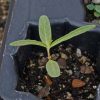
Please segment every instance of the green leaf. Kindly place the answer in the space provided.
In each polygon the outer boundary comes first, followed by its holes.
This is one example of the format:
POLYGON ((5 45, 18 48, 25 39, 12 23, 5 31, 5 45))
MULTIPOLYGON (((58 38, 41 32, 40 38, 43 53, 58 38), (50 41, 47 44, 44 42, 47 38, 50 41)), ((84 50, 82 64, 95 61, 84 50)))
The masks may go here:
POLYGON ((43 43, 39 41, 26 39, 27 40, 21 40, 15 41, 9 44, 12 46, 19 46, 32 45, 36 45, 44 47, 46 47, 44 43, 43 45, 43 43))
POLYGON ((63 36, 59 38, 53 42, 52 41, 51 47, 52 47, 60 43, 70 39, 81 34, 86 32, 96 27, 96 25, 86 25, 84 26, 83 26, 74 30, 63 36))
POLYGON ((50 47, 51 41, 52 43, 52 38, 51 29, 50 22, 47 16, 44 15, 40 17, 39 22, 39 35, 42 42, 48 47, 50 47))
POLYGON ((93 10, 94 10, 95 6, 92 2, 90 5, 89 3, 86 7, 88 8, 86 9, 93 10))
POLYGON ((94 12, 94 16, 96 17, 100 17, 100 13, 96 12, 94 12))
POLYGON ((100 5, 95 5, 95 8, 96 12, 100 13, 100 5))
POLYGON ((57 62, 52 60, 49 60, 46 65, 46 69, 49 76, 54 77, 59 77, 60 75, 60 70, 59 66, 57 62))

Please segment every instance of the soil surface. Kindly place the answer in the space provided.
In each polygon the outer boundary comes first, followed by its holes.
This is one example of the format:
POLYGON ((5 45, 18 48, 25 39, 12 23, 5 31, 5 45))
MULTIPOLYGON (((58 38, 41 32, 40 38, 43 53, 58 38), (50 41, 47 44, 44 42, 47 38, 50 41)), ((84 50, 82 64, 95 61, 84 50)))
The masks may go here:
POLYGON ((23 78, 19 78, 19 80, 16 89, 19 91, 23 91, 33 93, 31 94, 35 95, 44 100, 95 100, 96 95, 96 91, 97 87, 100 82, 100 79, 97 74, 95 70, 95 61, 93 55, 91 55, 87 52, 86 51, 82 51, 78 48, 76 48, 72 45, 64 46, 66 45, 61 45, 55 48, 56 49, 51 50, 51 54, 52 60, 54 60, 58 62, 61 72, 61 76, 56 78, 53 78, 49 76, 48 75, 45 68, 46 63, 48 60, 46 54, 46 52, 41 52, 35 53, 37 52, 32 52, 32 55, 26 63, 26 66, 23 71, 22 69, 23 78))
POLYGON ((7 0, 0 0, 0 48, 1 46, 4 32, 4 29, 7 17, 8 13, 9 5, 9 1, 7 0))

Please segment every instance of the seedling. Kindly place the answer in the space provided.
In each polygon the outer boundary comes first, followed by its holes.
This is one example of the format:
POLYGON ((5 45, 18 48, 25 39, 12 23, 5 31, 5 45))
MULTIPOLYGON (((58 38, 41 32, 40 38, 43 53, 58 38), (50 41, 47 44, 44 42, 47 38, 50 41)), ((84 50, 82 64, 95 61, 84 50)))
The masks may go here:
POLYGON ((55 46, 62 42, 63 42, 72 38, 88 31, 96 27, 95 25, 89 25, 83 26, 74 30, 75 31, 72 31, 65 35, 61 37, 54 41, 52 39, 52 34, 51 29, 50 22, 48 17, 44 15, 42 15, 39 20, 39 36, 41 41, 27 39, 25 40, 20 40, 10 43, 11 46, 19 46, 32 45, 36 45, 46 48, 48 57, 48 62, 46 64, 46 69, 49 76, 54 77, 59 77, 60 75, 60 70, 59 66, 57 62, 51 59, 50 49, 55 46))
POLYGON ((100 4, 97 4, 91 3, 87 5, 87 9, 91 11, 93 11, 95 17, 99 18, 100 16, 100 4))

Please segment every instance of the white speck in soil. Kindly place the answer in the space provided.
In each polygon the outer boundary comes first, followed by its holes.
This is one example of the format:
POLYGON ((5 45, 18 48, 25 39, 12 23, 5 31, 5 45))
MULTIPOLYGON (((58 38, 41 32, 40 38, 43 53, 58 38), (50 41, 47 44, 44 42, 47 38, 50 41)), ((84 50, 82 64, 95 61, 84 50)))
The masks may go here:
POLYGON ((81 50, 78 48, 77 47, 76 53, 77 57, 81 57, 82 55, 81 50))

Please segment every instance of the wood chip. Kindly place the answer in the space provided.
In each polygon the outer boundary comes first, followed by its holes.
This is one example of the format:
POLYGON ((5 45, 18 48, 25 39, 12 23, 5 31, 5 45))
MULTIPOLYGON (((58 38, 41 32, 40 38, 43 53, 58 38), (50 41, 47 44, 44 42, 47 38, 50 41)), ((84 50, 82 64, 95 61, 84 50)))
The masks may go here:
POLYGON ((86 83, 83 81, 79 79, 74 79, 72 82, 72 87, 74 88, 78 88, 83 87, 86 83))
POLYGON ((64 68, 66 68, 67 64, 66 65, 66 60, 63 58, 59 58, 57 62, 58 62, 59 66, 59 67, 63 69, 64 68))
POLYGON ((94 70, 92 66, 84 66, 86 65, 80 67, 80 72, 86 74, 92 74, 90 73, 94 72, 94 70))

